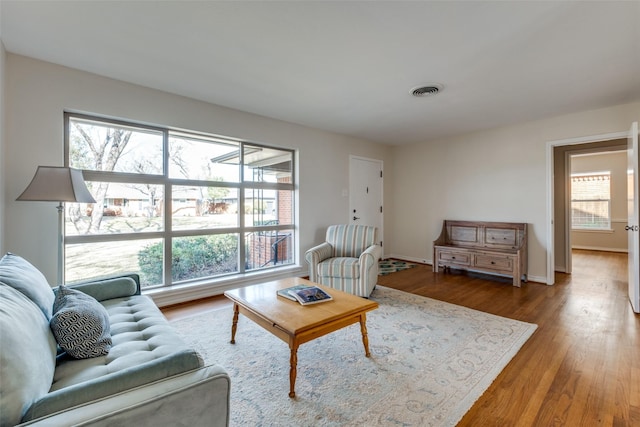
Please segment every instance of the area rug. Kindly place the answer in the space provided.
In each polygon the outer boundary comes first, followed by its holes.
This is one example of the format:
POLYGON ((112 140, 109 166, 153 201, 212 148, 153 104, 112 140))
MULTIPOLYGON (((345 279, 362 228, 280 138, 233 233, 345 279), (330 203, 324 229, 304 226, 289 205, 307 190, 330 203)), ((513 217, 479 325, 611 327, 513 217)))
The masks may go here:
POLYGON ((367 323, 371 358, 365 357, 359 325, 353 325, 300 346, 298 353, 298 369, 295 399, 289 398, 289 350, 287 344, 240 315, 235 345, 229 344, 232 315, 231 308, 220 309, 172 322, 186 341, 202 354, 207 364, 217 364, 225 367, 231 377, 230 426, 454 426, 488 387, 536 329, 535 325, 505 318, 384 287, 378 286, 370 298, 379 303, 379 309, 369 312, 367 323))
POLYGON ((418 264, 397 260, 390 259, 386 260, 379 260, 379 275, 386 275, 391 273, 408 269, 415 267, 418 264))

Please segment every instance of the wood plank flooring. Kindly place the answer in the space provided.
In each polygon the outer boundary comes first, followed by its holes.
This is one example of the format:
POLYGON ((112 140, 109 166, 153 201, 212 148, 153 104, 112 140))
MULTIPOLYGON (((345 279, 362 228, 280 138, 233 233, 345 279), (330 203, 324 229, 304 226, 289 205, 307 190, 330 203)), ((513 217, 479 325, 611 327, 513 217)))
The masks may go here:
MULTIPOLYGON (((433 274, 430 266, 422 266, 380 277, 378 284, 385 286, 503 316, 537 324, 538 329, 461 421, 458 426, 640 426, 640 315, 633 314, 627 295, 627 254, 574 250, 573 255, 573 275, 556 273, 556 284, 551 286, 530 282, 519 288, 511 286, 509 279, 494 279, 484 276, 459 272, 433 274)), ((224 296, 162 309, 170 320, 229 305, 224 296)))

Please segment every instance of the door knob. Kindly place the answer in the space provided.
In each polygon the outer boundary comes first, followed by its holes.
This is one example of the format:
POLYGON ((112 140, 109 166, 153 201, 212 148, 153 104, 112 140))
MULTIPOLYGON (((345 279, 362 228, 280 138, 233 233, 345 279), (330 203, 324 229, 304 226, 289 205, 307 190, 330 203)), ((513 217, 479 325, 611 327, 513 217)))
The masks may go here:
POLYGON ((353 219, 354 221, 360 219, 359 217, 353 216, 353 219))

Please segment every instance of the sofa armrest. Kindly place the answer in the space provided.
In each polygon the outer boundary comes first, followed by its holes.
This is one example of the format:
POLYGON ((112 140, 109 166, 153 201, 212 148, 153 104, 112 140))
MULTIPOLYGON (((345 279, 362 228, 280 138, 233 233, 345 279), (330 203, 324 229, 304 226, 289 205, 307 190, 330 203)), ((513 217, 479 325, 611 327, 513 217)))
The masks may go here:
POLYGON ((333 254, 333 247, 327 241, 306 251, 305 258, 309 265, 309 280, 316 281, 317 277, 317 267, 319 263, 326 259, 330 258, 333 254))
MULTIPOLYGON (((81 291, 93 297, 98 301, 102 301, 110 299, 126 297, 141 294, 141 288, 139 274, 127 274, 93 279, 89 281, 77 282, 66 286, 81 291)), ((57 287, 53 289, 57 292, 57 287)))
POLYGON ((178 425, 226 427, 229 423, 230 380, 225 370, 219 366, 212 365, 170 377, 62 411, 19 425, 20 426, 115 426, 131 425, 133 421, 137 427, 154 427, 162 425, 178 425))

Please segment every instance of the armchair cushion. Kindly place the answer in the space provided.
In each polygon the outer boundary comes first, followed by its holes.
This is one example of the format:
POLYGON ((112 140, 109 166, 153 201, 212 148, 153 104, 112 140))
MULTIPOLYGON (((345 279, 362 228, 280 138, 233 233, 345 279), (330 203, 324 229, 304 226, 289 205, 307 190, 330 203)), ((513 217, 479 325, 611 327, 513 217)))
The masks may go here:
POLYGON ((342 257, 336 257, 323 261, 318 264, 318 275, 321 277, 341 277, 353 279, 359 278, 359 271, 360 267, 358 258, 342 257))

